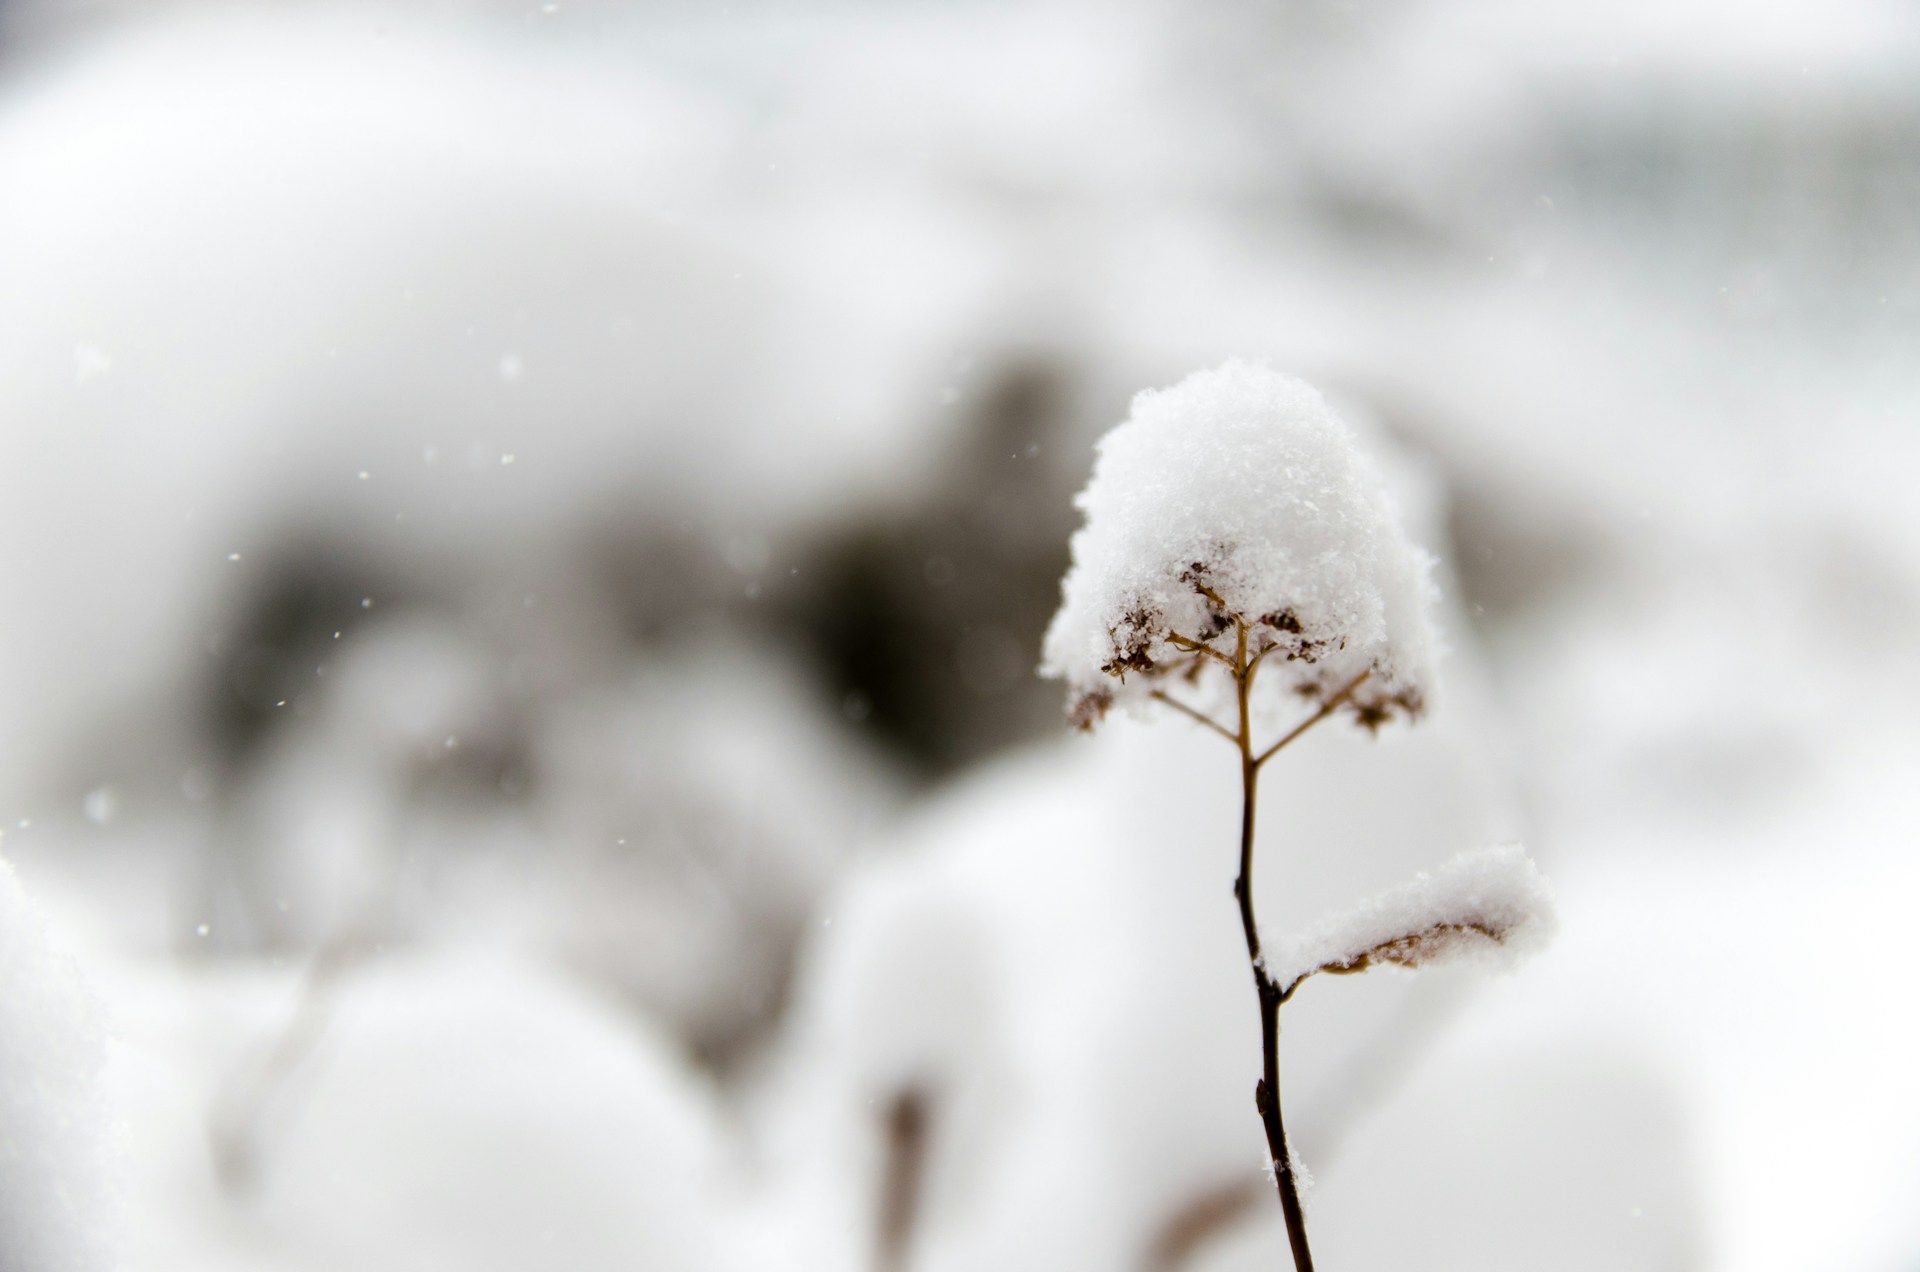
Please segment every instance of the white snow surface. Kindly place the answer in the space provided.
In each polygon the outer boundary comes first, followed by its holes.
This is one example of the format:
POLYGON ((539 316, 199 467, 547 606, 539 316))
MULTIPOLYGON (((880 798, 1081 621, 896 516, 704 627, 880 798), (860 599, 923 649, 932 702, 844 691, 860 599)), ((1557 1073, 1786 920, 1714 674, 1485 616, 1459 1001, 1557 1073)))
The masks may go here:
POLYGON ((104 1120, 98 1084, 104 1053, 104 1035, 95 1005, 72 964, 49 949, 42 920, 21 888, 9 863, 0 859, 0 1268, 25 1272, 81 1272, 108 1267, 108 1215, 104 1208, 104 1120))
POLYGON ((1283 986, 1322 968, 1351 967, 1369 953, 1390 945, 1391 949, 1374 962, 1389 961, 1412 967, 1467 958, 1507 967, 1544 946, 1555 930, 1552 896, 1547 882, 1519 844, 1507 844, 1462 853, 1432 872, 1422 872, 1411 880, 1280 943, 1268 960, 1270 971, 1283 986))
POLYGON ((1308 383, 1254 362, 1233 360, 1165 388, 1136 394, 1128 418, 1100 440, 1093 477, 1076 501, 1086 520, 1074 537, 1062 603, 1045 638, 1042 673, 1067 680, 1072 705, 1104 698, 1140 701, 1152 687, 1152 677, 1115 667, 1115 660, 1142 655, 1157 666, 1186 657, 1168 634, 1204 639, 1231 653, 1233 631, 1215 632, 1211 604, 1196 587, 1202 583, 1287 655, 1267 658, 1255 686, 1269 701, 1284 687, 1324 699, 1365 671, 1373 673, 1352 699, 1358 707, 1419 706, 1431 692, 1435 641, 1430 621, 1432 557, 1408 541, 1381 475, 1352 430, 1308 383))

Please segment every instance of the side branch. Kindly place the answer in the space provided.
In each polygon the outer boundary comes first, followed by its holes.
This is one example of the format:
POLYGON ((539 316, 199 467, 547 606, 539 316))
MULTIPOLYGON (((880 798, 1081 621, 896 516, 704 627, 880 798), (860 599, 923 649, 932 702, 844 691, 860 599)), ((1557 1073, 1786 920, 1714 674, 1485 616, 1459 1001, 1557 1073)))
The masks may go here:
POLYGON ((1266 657, 1281 647, 1278 643, 1270 641, 1255 653, 1249 662, 1246 669, 1246 675, 1250 677, 1266 657))
POLYGON ((1441 922, 1379 942, 1373 946, 1341 958, 1324 962, 1299 973, 1279 989, 1279 1001, 1284 1004, 1306 980, 1320 974, 1340 976, 1360 974, 1379 964, 1391 964, 1411 969, 1445 956, 1451 943, 1458 937, 1479 938, 1495 944, 1505 941, 1508 931, 1484 920, 1463 920, 1441 922))
POLYGON ((1237 735, 1202 712, 1183 702, 1162 690, 1155 689, 1149 694, 1152 699, 1172 708, 1211 730, 1228 741, 1238 744, 1237 735))
POLYGON ((1237 678, 1241 674, 1239 666, 1224 653, 1210 645, 1175 632, 1168 632, 1166 638, 1170 643, 1183 650, 1211 657, 1230 669, 1237 678))
POLYGON ((1333 695, 1314 713, 1251 761, 1256 769, 1281 750, 1336 711, 1372 674, 1370 669, 1362 672, 1333 695))

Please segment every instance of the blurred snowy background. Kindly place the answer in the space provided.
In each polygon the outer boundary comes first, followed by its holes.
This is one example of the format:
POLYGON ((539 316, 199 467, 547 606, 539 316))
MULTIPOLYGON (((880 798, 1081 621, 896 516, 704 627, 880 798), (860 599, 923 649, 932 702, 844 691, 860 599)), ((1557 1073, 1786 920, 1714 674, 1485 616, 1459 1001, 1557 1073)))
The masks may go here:
POLYGON ((1890 1, 1487 3, 1184 0, 910 3, 0 0, 0 858, 0 1095, 0 1265, 6 1272, 639 1269, 655 1272, 1251 1272, 1286 1258, 1251 1101, 1258 1032, 1229 894, 1236 812, 1231 754, 1177 720, 1066 737, 1056 688, 1032 676, 1095 438, 1142 389, 1237 352, 1307 375, 1384 433, 1447 575, 1445 697, 1419 730, 1311 736, 1265 784, 1262 916, 1298 924, 1479 843, 1524 837, 1560 893, 1560 942, 1512 979, 1379 975, 1307 989, 1288 1015, 1287 1089, 1327 1269, 1910 1271, 1920 1267, 1920 1040, 1911 934, 1920 881, 1920 10, 1890 1))

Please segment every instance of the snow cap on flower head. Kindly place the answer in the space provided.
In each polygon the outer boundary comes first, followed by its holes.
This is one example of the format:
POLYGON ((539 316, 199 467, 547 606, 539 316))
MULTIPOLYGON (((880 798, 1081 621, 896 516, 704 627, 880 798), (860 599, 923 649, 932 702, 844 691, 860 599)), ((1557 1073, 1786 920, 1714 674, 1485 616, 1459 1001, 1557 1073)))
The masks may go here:
POLYGON ((1145 698, 1158 679, 1194 666, 1198 641, 1231 658, 1243 623, 1252 655, 1265 651, 1255 690, 1289 689, 1323 704, 1365 673, 1365 680, 1340 704, 1370 728, 1397 714, 1418 716, 1431 691, 1434 640, 1430 619, 1432 559, 1406 539, 1381 476, 1349 428, 1311 385, 1256 363, 1235 360, 1134 398, 1129 416, 1100 440, 1093 477, 1076 501, 1086 520, 1074 537, 1062 603, 1045 637, 1042 673, 1067 681, 1069 715, 1088 728, 1114 703, 1145 698))

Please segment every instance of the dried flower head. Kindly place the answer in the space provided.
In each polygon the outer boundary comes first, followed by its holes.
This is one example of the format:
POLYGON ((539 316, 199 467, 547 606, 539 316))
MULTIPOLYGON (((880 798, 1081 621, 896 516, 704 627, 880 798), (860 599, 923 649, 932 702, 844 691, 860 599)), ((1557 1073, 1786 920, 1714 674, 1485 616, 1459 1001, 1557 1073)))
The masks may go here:
POLYGON ((1112 704, 1148 698, 1159 682, 1231 654, 1242 625, 1261 664, 1262 693, 1293 693, 1323 705, 1364 674, 1366 679, 1340 704, 1367 728, 1423 709, 1432 682, 1431 559, 1408 541, 1395 516, 1383 480, 1349 428, 1309 384, 1257 364, 1234 360, 1165 389, 1137 394, 1128 418, 1102 438, 1092 479, 1076 501, 1086 520, 1074 537, 1062 604, 1046 635, 1042 673, 1068 682, 1070 719, 1090 728, 1112 704))

